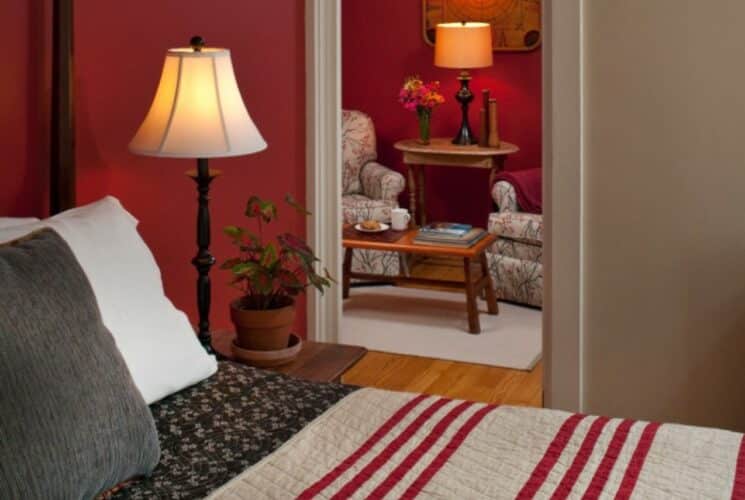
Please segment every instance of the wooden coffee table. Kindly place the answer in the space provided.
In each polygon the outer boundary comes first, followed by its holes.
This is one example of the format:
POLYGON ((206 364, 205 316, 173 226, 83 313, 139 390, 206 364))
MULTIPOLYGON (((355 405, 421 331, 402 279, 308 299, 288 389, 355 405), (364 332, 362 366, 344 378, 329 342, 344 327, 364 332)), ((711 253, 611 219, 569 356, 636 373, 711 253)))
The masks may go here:
POLYGON ((498 306, 488 267, 485 251, 496 239, 494 235, 488 234, 473 246, 466 248, 461 248, 442 245, 423 245, 413 243, 418 230, 414 229, 398 232, 393 232, 387 237, 382 233, 372 234, 358 233, 345 224, 342 242, 345 250, 343 268, 343 298, 349 298, 351 278, 378 282, 405 283, 449 288, 465 292, 467 313, 470 333, 481 333, 477 299, 482 290, 485 293, 488 313, 492 315, 498 315, 498 306), (402 276, 390 276, 353 272, 351 268, 353 249, 379 250, 430 256, 446 256, 462 259, 465 277, 464 282, 402 276), (471 267, 471 262, 478 262, 479 274, 474 277, 471 267))

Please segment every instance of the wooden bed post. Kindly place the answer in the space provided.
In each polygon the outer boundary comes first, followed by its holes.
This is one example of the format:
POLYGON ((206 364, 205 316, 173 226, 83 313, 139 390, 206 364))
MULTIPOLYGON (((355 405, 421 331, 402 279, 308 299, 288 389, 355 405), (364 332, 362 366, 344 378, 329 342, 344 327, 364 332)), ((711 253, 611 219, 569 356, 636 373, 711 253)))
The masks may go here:
POLYGON ((52 214, 74 207, 76 203, 75 188, 75 147, 74 124, 73 79, 73 0, 53 0, 52 68, 52 99, 50 151, 50 210, 52 214))

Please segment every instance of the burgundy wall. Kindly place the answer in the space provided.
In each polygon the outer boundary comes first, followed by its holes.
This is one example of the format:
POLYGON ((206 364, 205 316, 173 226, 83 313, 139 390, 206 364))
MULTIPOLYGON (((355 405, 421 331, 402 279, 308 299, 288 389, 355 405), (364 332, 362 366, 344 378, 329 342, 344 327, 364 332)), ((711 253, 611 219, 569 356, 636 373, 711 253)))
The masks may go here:
MULTIPOLYGON (((252 193, 280 201, 287 191, 304 201, 305 177, 304 2, 295 0, 276 0, 271 2, 172 0, 130 0, 126 2, 75 1, 75 36, 78 203, 87 203, 108 194, 116 196, 141 222, 139 229, 161 266, 166 292, 175 304, 195 318, 195 271, 189 262, 196 251, 196 192, 194 183, 183 174, 195 165, 193 161, 139 157, 129 153, 126 147, 146 113, 157 85, 166 49, 186 45, 193 34, 201 34, 209 45, 230 47, 237 80, 249 112, 269 145, 266 151, 251 156, 213 160, 210 167, 223 170, 223 176, 213 183, 212 197, 213 251, 220 262, 230 254, 231 246, 220 230, 226 224, 242 224, 244 204, 252 193)), ((0 17, 3 21, 6 60, 0 81, 0 105, 3 160, 0 190, 0 215, 46 215, 47 205, 46 106, 48 61, 36 56, 45 50, 44 28, 48 18, 48 1, 7 0, 1 3, 0 17), (46 8, 46 12, 36 13, 34 5, 46 8)), ((213 274, 212 324, 221 328, 229 325, 228 304, 236 293, 226 285, 229 276, 215 267, 213 274)), ((269 233, 288 230, 304 236, 306 223, 293 209, 280 211, 281 219, 269 233)), ((298 332, 305 333, 305 308, 303 299, 297 321, 298 332)))
MULTIPOLYGON (((433 48, 425 44, 422 35, 422 2, 418 0, 343 0, 342 36, 343 40, 343 106, 348 109, 359 109, 371 115, 377 127, 379 162, 405 173, 400 154, 391 146, 399 139, 417 136, 416 113, 405 111, 397 102, 397 94, 405 76, 418 73, 425 80, 439 80, 447 102, 433 113, 432 136, 454 136, 459 124, 459 107, 453 96, 458 87, 456 71, 433 67, 433 48)), ((479 103, 481 89, 490 88, 500 107, 500 134, 503 139, 518 145, 522 150, 507 161, 508 170, 541 166, 541 53, 539 49, 525 53, 494 53, 494 67, 473 71, 472 87, 479 103)), ((491 208, 487 171, 473 169, 456 169, 445 167, 428 167, 427 172, 427 206, 430 219, 463 221, 484 226, 491 208)), ((471 127, 477 133, 479 105, 471 105, 471 127)), ((408 200, 406 195, 401 201, 406 205, 408 200)))
MULTIPOLYGON (((196 252, 195 237, 196 192, 194 182, 183 175, 186 170, 196 167, 194 161, 133 156, 126 147, 149 108, 160 74, 166 48, 187 45, 191 35, 202 34, 208 45, 230 47, 235 73, 247 108, 267 142, 268 150, 251 156, 211 160, 210 167, 222 170, 224 175, 213 182, 211 207, 214 253, 219 263, 231 254, 231 246, 220 230, 226 225, 248 222, 242 215, 246 201, 252 193, 280 201, 287 191, 304 201, 305 181, 305 133, 304 18, 303 1, 277 0, 271 2, 172 0, 133 0, 115 3, 92 0, 76 1, 77 118, 79 197, 81 204, 112 193, 141 221, 140 231, 154 253, 161 268, 167 294, 177 306, 195 317, 195 271, 189 262, 196 252)), ((212 325, 229 326, 228 303, 237 293, 227 285, 229 274, 216 268, 212 272, 213 290, 212 325)), ((282 230, 305 235, 305 221, 291 209, 280 211, 280 220, 269 234, 282 230)), ((304 300, 297 321, 298 331, 305 332, 304 300)))

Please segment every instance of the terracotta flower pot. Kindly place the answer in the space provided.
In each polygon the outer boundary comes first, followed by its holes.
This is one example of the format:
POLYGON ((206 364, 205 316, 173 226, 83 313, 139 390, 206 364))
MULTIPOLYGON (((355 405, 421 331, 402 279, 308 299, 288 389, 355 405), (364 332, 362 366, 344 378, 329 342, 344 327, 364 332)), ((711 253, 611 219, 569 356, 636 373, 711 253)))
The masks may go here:
POLYGON ((238 347, 250 350, 266 351, 284 349, 288 347, 291 332, 295 317, 295 304, 293 300, 288 298, 286 306, 274 309, 262 310, 257 310, 242 308, 240 298, 231 303, 231 319, 236 329, 238 347))

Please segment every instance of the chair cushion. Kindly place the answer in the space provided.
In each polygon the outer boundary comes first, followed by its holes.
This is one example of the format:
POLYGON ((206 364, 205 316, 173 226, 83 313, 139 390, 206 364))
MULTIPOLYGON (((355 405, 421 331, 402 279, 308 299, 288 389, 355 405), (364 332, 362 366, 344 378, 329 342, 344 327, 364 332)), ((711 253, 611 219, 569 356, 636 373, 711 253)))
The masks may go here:
POLYGON ((343 164, 342 179, 342 194, 353 194, 361 192, 360 173, 363 166, 369 161, 373 161, 377 158, 376 147, 376 140, 373 122, 369 116, 359 111, 346 110, 342 111, 342 160, 343 164))
POLYGON ((55 231, 45 229, 0 247, 0 384, 0 498, 91 498, 125 480, 152 472, 159 460, 160 448, 153 418, 134 382, 112 336, 103 323, 91 285, 68 245, 55 231))
POLYGON ((391 218, 391 210, 399 205, 395 201, 379 200, 374 200, 360 194, 349 194, 342 196, 342 205, 343 221, 346 223, 356 223, 362 220, 376 220, 380 222, 390 222, 391 218))
POLYGON ((542 246, 543 240, 543 216, 539 214, 533 214, 518 212, 501 212, 490 214, 488 222, 488 229, 489 233, 497 235, 501 238, 516 240, 528 244, 542 246))

